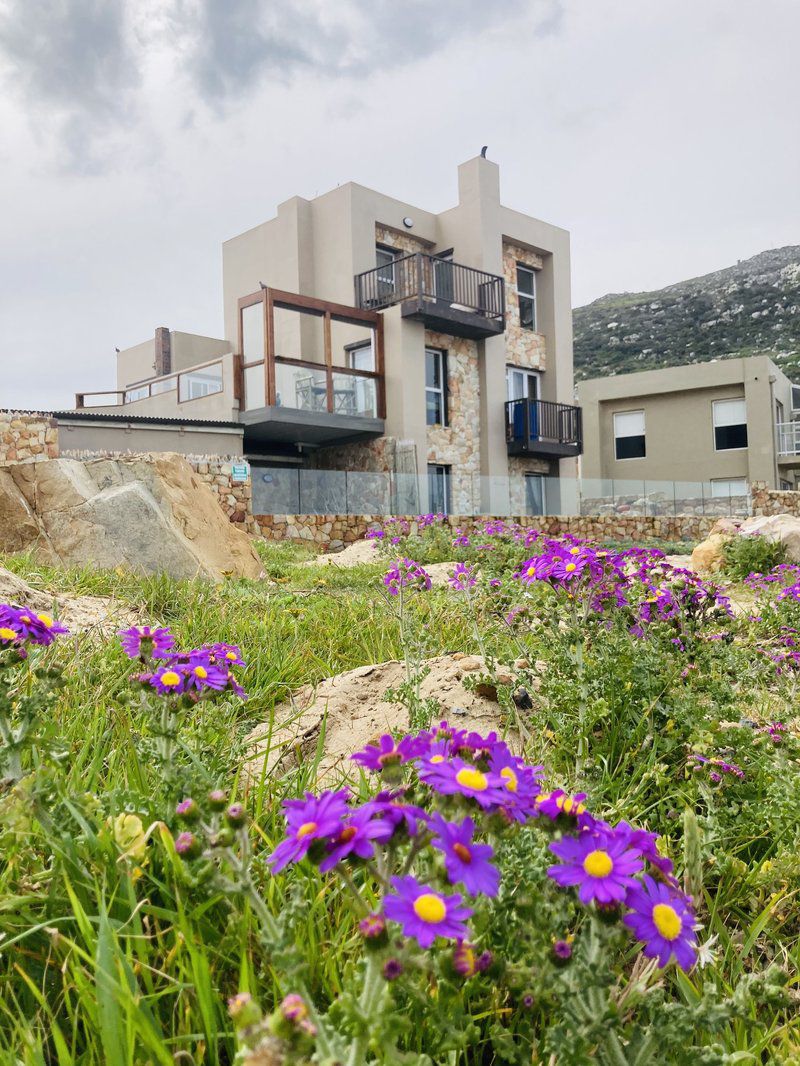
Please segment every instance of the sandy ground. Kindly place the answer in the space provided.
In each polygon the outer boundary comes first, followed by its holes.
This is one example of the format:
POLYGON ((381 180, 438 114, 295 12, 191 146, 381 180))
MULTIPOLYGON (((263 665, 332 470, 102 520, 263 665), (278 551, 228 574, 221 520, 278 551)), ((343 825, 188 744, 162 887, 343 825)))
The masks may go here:
POLYGON ((24 581, 0 566, 0 603, 9 603, 17 607, 28 606, 39 612, 45 612, 55 616, 73 632, 94 631, 103 636, 111 636, 118 629, 135 624, 138 620, 136 612, 111 598, 62 594, 57 597, 34 589, 24 581))

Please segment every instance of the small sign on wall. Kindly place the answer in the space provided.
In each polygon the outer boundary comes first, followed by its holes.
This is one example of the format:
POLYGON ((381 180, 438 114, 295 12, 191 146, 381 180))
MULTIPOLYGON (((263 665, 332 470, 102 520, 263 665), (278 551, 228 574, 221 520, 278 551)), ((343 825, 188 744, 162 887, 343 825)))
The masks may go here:
POLYGON ((243 462, 241 463, 233 463, 231 470, 231 481, 240 483, 247 482, 250 476, 249 464, 243 462))

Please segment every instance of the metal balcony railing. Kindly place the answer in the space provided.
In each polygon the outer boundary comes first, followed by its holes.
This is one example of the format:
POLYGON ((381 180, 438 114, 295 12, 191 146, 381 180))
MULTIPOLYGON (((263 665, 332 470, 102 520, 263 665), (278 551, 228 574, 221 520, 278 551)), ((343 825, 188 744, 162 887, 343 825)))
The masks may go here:
POLYGON ((528 399, 509 400, 505 405, 507 446, 509 455, 538 455, 564 457, 578 455, 582 450, 582 411, 580 407, 547 401, 528 399))
POLYGON ((462 310, 502 324, 504 317, 504 281, 502 277, 425 253, 412 253, 355 276, 356 304, 359 308, 377 310, 408 300, 424 301, 462 310))
POLYGON ((776 430, 778 450, 778 455, 785 457, 800 456, 800 421, 790 421, 776 423, 776 430))

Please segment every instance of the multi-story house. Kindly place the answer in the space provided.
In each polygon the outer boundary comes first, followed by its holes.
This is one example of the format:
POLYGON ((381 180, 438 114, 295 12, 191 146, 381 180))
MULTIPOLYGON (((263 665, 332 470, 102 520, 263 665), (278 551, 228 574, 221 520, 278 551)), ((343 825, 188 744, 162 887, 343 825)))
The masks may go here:
POLYGON ((545 478, 573 471, 581 446, 581 412, 574 406, 568 232, 501 205, 498 166, 481 155, 458 167, 458 204, 438 215, 350 182, 312 200, 295 197, 279 206, 275 217, 223 243, 225 338, 218 340, 158 329, 154 341, 119 352, 116 393, 78 395, 78 409, 99 408, 107 415, 204 421, 242 426, 244 450, 256 480, 278 485, 277 468, 293 463, 307 470, 383 472, 423 489, 407 506, 461 513, 536 512, 544 507, 545 478))
MULTIPOLYGON (((748 493, 748 485, 759 480, 774 489, 795 489, 800 467, 800 387, 793 385, 767 355, 729 359, 586 380, 578 383, 578 396, 583 412, 585 451, 581 459, 582 478, 621 485, 631 482, 707 483, 711 497, 738 497, 748 493)), ((606 485, 596 495, 608 494, 606 485)))

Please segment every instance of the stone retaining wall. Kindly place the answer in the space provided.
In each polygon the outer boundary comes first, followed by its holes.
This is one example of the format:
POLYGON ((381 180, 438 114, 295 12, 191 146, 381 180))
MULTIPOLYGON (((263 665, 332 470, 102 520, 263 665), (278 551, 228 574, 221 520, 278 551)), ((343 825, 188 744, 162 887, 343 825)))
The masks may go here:
POLYGON ((764 482, 754 482, 751 487, 752 514, 758 516, 763 515, 786 514, 800 517, 800 492, 796 491, 776 490, 769 489, 764 482))
POLYGON ((44 459, 57 458, 59 454, 57 423, 47 414, 9 411, 0 413, 0 465, 7 465, 32 462, 44 459))
MULTIPOLYGON (((714 516, 615 516, 524 516, 502 520, 517 523, 524 528, 539 529, 550 535, 572 533, 591 540, 633 540, 637 542, 653 540, 697 542, 705 538, 716 520, 714 516)), ((263 537, 269 540, 291 540, 313 544, 324 550, 335 550, 361 539, 370 527, 386 524, 390 517, 377 515, 255 515, 255 521, 263 537)), ((474 529, 482 529, 489 518, 450 516, 446 520, 450 528, 468 532, 474 529)), ((413 532, 417 529, 416 517, 406 516, 413 532)))

